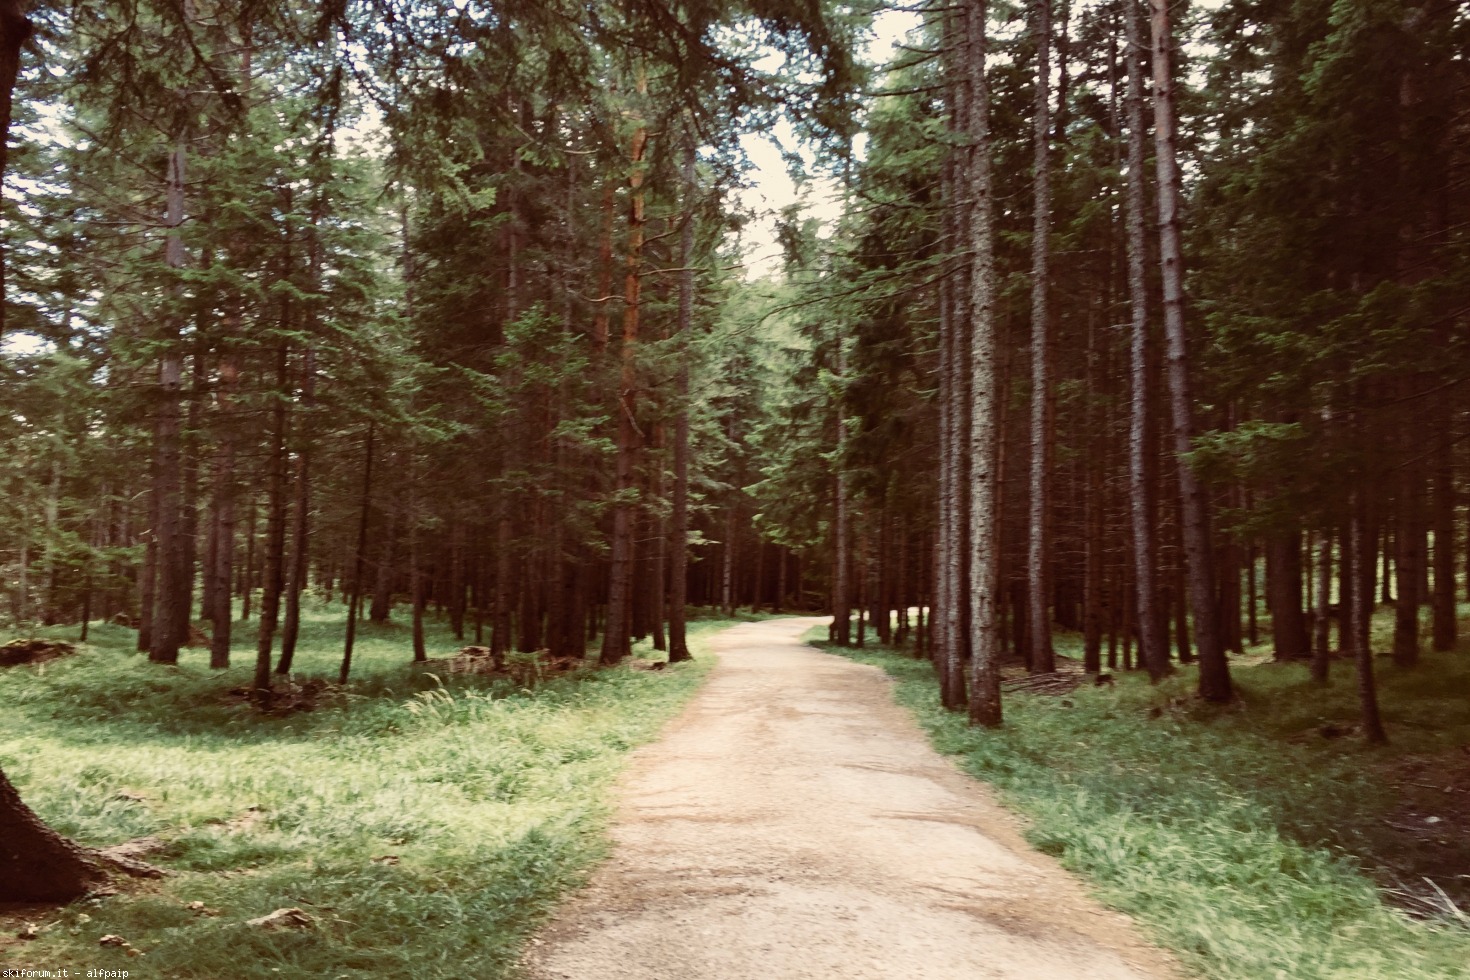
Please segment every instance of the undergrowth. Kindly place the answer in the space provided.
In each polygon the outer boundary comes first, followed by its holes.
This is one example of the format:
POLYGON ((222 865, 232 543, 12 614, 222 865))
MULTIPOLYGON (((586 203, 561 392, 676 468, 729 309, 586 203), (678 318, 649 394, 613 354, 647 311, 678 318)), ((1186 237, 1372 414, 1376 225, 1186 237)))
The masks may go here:
MULTIPOLYGON (((127 969, 132 977, 209 978, 501 977, 511 973, 521 944, 558 896, 577 883, 604 849, 610 784, 630 748, 652 738, 700 684, 709 659, 660 671, 586 668, 527 687, 502 679, 445 675, 407 665, 406 629, 368 626, 358 645, 352 685, 330 694, 311 712, 264 718, 227 690, 249 683, 247 637, 228 672, 209 671, 206 651, 186 651, 179 667, 158 667, 130 650, 133 631, 93 626, 93 643, 73 658, 0 672, 0 765, 41 817, 62 833, 96 847, 153 835, 166 845, 146 859, 176 872, 160 882, 34 914, 40 938, 0 949, 0 968, 127 969), (245 922, 284 907, 299 907, 315 919, 311 928, 266 931, 245 922), (108 934, 121 936, 143 955, 97 945, 108 934)), ((305 625, 297 660, 301 675, 333 676, 340 650, 341 614, 318 608, 305 625)), ((431 656, 444 656, 460 646, 441 625, 431 625, 431 656)), ((704 637, 730 621, 695 620, 689 633, 697 657, 704 637)))
POLYGON ((1118 675, 1117 689, 1085 687, 1064 698, 1022 693, 1006 694, 1006 726, 998 731, 969 728, 963 715, 942 710, 931 665, 891 650, 845 650, 818 646, 882 668, 897 680, 896 697, 914 712, 940 751, 954 755, 968 772, 998 788, 1006 802, 1029 819, 1028 840, 1089 880, 1104 901, 1135 916, 1156 939, 1202 976, 1224 980, 1442 980, 1470 977, 1470 930, 1451 919, 1419 920, 1389 906, 1357 856, 1373 846, 1373 829, 1393 804, 1392 790, 1373 774, 1386 752, 1431 751, 1470 741, 1470 659, 1462 654, 1433 655, 1414 673, 1382 677, 1382 700, 1396 748, 1374 751, 1349 738, 1327 741, 1316 732, 1319 725, 1354 718, 1353 681, 1341 674, 1329 690, 1312 687, 1303 666, 1267 665, 1235 671, 1240 701, 1222 710, 1193 699, 1192 671, 1152 688, 1139 676, 1118 675))

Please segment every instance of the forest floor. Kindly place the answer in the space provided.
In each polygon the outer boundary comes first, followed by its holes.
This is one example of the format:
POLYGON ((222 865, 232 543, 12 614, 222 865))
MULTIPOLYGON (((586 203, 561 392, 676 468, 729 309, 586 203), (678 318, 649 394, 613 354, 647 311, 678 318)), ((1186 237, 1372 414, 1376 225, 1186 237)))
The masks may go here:
MULTIPOLYGON (((1100 900, 1135 917, 1146 936, 1177 955, 1187 969, 1211 980, 1465 980, 1470 977, 1470 811, 1470 641, 1453 653, 1425 654, 1415 669, 1397 669, 1386 656, 1377 661, 1380 702, 1392 745, 1368 747, 1357 730, 1356 680, 1350 662, 1335 659, 1328 687, 1312 684, 1306 665, 1269 663, 1263 645, 1234 662, 1235 703, 1209 706, 1195 697, 1192 667, 1154 687, 1138 672, 1114 672, 1116 685, 1030 692, 1018 687, 1005 694, 1006 726, 998 732, 970 729, 963 717, 941 709, 931 665, 902 652, 875 647, 840 651, 851 659, 881 667, 898 681, 896 692, 941 751, 997 790, 1002 802, 1025 818, 1025 839, 1081 875, 1100 900)), ((1058 634, 1058 652, 1080 654, 1080 637, 1058 634)), ((1378 646, 1386 648, 1391 611, 1380 616, 1378 646)))
MULTIPOLYGON (((133 840, 169 875, 160 881, 117 881, 117 892, 56 906, 0 907, 0 976, 7 970, 126 970, 131 978, 242 980, 394 977, 491 979, 511 973, 529 933, 605 852, 613 784, 632 748, 654 737, 696 690, 710 667, 708 639, 734 621, 710 619, 690 623, 695 663, 659 670, 641 669, 664 657, 639 644, 633 661, 612 670, 587 666, 545 677, 530 655, 511 655, 513 676, 452 673, 447 658, 461 647, 441 620, 429 621, 430 664, 412 666, 406 624, 364 625, 358 636, 353 679, 344 689, 334 681, 344 627, 341 606, 313 604, 303 630, 293 694, 264 716, 240 696, 253 660, 253 623, 239 625, 234 668, 209 671, 207 650, 185 650, 178 667, 154 665, 132 649, 137 633, 121 626, 93 624, 91 642, 58 660, 0 669, 0 765, 43 820, 72 838, 99 848, 133 840), (276 926, 250 924, 281 909, 300 909, 276 926)), ((75 626, 42 631, 75 642, 75 626)))
MULTIPOLYGON (((931 666, 906 654, 872 647, 828 656, 797 640, 817 619, 694 623, 695 664, 653 671, 646 648, 625 668, 544 674, 529 656, 513 658, 514 677, 455 673, 447 657, 460 648, 442 622, 430 622, 430 665, 408 666, 406 626, 367 626, 360 635, 356 678, 346 689, 331 684, 343 627, 339 608, 316 606, 307 622, 289 709, 262 716, 237 694, 249 678, 251 631, 242 629, 232 670, 211 672, 196 649, 177 668, 148 665, 125 627, 99 626, 75 654, 0 670, 0 765, 47 822, 94 847, 134 841, 171 874, 66 906, 0 909, 0 969, 127 969, 133 978, 508 977, 529 971, 535 979, 901 977, 1161 977, 1180 970, 1216 980, 1465 980, 1470 977, 1470 925, 1461 918, 1470 872, 1470 643, 1403 671, 1381 659, 1380 690, 1392 746, 1368 748, 1357 735, 1352 667, 1336 660, 1329 688, 1311 685, 1304 666, 1267 663, 1256 649, 1234 664, 1239 700, 1224 709, 1197 701, 1190 669, 1154 688, 1139 674, 1115 673, 1116 687, 1009 688, 1005 729, 980 732, 937 706, 931 666), (693 704, 617 785, 630 750, 656 736, 693 696, 693 704), (625 799, 611 862, 593 871, 605 850, 616 786, 625 799), (250 924, 279 909, 300 909, 281 929, 250 924), (592 872, 591 889, 559 905, 592 872)), ((74 641, 76 628, 45 631, 74 641)))
POLYGON ((722 658, 703 689, 662 739, 640 750, 626 779, 612 857, 530 947, 525 966, 535 980, 768 980, 772 978, 967 980, 983 977, 1022 980, 1138 980, 1178 975, 1168 957, 1143 942, 1125 916, 1102 909, 1060 865, 1026 845, 1015 819, 995 803, 988 791, 934 751, 910 715, 893 702, 893 686, 880 670, 812 649, 799 638, 821 620, 807 618, 745 624, 722 633, 713 641, 722 658))

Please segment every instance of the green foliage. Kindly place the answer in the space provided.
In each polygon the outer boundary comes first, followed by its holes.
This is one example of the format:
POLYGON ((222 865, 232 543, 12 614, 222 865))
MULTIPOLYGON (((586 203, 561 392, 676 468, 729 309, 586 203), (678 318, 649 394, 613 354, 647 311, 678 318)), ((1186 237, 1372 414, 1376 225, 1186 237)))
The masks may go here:
MULTIPOLYGON (((153 834, 168 843, 152 860, 177 872, 158 886, 70 906, 41 918, 42 938, 9 954, 7 965, 116 956, 115 966, 140 977, 506 976, 528 932, 604 851, 610 786, 628 749, 652 738, 697 686, 710 664, 706 658, 664 671, 584 669, 528 686, 407 666, 403 629, 368 626, 358 642, 356 683, 326 695, 312 712, 262 717, 227 689, 248 683, 248 667, 213 673, 191 656, 178 668, 146 667, 130 649, 131 632, 115 626, 95 629, 96 642, 75 657, 0 674, 0 700, 8 706, 0 726, 0 764, 36 811, 56 829, 95 846, 153 834), (301 907, 318 920, 310 930, 266 932, 243 923, 282 907, 301 907), (97 947, 98 936, 120 934, 146 955, 134 959, 97 947), (203 902, 210 914, 191 912, 189 902, 203 902)), ((342 626, 339 612, 313 607, 296 658, 304 676, 332 674, 342 626)), ((729 623, 704 619, 690 625, 697 658, 700 638, 729 623)), ((441 626, 431 631, 431 652, 458 648, 441 626)))
MULTIPOLYGON (((1394 802, 1372 767, 1383 755, 1345 740, 1329 742, 1315 734, 1321 724, 1355 718, 1352 685, 1340 684, 1324 694, 1310 685, 1305 667, 1268 665, 1237 672, 1240 702, 1223 711, 1192 699, 1189 671, 1153 688, 1140 676, 1119 676, 1117 690, 1082 688, 1065 698, 1019 693, 1008 696, 1006 729, 980 731, 937 705, 931 666, 892 651, 831 650, 881 667, 898 679, 897 698, 914 711, 941 751, 956 756, 965 770, 999 788, 1005 801, 1029 819, 1028 840, 1089 880, 1103 899, 1138 918, 1152 936, 1204 977, 1239 980, 1279 977, 1294 980, 1430 980, 1462 977, 1470 952, 1470 933, 1451 920, 1419 921, 1389 907, 1353 856, 1373 847, 1370 837, 1394 802)), ((1462 698, 1470 687, 1470 667, 1457 658, 1439 657, 1421 673, 1387 677, 1382 694, 1390 726, 1409 724, 1398 749, 1427 750, 1470 742, 1470 715, 1462 698)))

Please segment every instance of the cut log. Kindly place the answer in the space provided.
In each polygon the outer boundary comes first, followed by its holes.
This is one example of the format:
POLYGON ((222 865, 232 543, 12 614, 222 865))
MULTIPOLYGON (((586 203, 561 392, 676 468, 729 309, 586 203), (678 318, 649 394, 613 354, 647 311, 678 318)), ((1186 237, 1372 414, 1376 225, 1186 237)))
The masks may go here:
POLYGON ((64 641, 35 638, 14 640, 0 646, 0 667, 4 667, 43 662, 75 653, 75 648, 71 644, 64 641))

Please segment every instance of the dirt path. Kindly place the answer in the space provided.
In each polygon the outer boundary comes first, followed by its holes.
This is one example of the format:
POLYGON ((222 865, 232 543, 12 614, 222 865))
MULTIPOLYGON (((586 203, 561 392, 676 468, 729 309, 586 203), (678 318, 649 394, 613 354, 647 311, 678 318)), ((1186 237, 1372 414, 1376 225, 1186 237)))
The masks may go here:
POLYGON ((1142 943, 1124 917, 1101 909, 1055 862, 1025 847, 1011 818, 975 783, 932 750, 912 719, 891 701, 890 682, 881 671, 806 647, 797 639, 821 619, 787 619, 735 626, 715 640, 722 659, 704 690, 660 741, 641 750, 625 780, 613 856, 532 945, 525 964, 535 980, 785 980, 796 978, 902 980, 1133 980, 1174 976, 1166 956, 1142 943))

